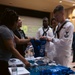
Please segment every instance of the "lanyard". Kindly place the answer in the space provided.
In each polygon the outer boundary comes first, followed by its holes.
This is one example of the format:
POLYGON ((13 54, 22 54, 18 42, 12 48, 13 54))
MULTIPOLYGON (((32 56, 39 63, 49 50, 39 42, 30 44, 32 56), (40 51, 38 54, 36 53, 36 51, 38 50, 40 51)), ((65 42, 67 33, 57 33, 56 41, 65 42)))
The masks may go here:
POLYGON ((59 37, 59 33, 63 27, 68 21, 65 21, 61 26, 60 28, 58 27, 56 32, 57 36, 58 39, 59 37))
POLYGON ((48 26, 46 31, 45 31, 43 26, 43 32, 42 36, 47 36, 47 32, 49 29, 49 28, 48 26))

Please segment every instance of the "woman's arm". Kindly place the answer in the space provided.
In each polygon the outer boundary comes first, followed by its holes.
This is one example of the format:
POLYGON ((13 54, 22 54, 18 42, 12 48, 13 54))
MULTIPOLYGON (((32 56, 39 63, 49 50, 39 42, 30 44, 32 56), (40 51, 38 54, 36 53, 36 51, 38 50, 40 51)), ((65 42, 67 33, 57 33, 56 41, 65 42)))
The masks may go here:
POLYGON ((25 39, 19 39, 15 34, 14 38, 16 43, 19 44, 25 44, 29 42, 30 42, 31 38, 25 39))
POLYGON ((9 40, 4 40, 4 44, 6 48, 6 50, 9 50, 12 54, 23 62, 26 66, 30 66, 30 63, 26 60, 25 59, 15 48, 12 40, 11 39, 9 40))

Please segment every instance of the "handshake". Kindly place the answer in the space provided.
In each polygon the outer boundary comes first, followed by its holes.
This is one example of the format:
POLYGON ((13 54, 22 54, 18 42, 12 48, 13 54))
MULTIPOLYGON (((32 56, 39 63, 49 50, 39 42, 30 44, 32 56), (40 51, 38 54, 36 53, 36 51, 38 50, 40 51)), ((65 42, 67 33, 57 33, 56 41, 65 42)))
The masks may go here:
MULTIPOLYGON (((45 40, 49 42, 53 40, 52 36, 51 38, 46 36, 41 36, 40 38, 41 40, 45 40)), ((33 40, 38 40, 34 37, 29 37, 30 40, 35 39, 33 40)))
POLYGON ((49 42, 52 41, 52 38, 49 37, 49 38, 45 36, 41 36, 40 39, 43 39, 49 42))

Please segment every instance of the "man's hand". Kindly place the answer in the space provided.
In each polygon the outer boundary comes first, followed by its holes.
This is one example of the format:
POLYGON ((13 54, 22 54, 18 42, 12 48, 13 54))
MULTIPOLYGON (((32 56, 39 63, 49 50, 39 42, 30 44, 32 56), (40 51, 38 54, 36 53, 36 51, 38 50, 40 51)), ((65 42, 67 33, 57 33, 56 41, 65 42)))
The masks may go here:
POLYGON ((41 36, 40 39, 45 39, 46 41, 46 36, 41 36))
POLYGON ((48 41, 48 42, 52 41, 52 38, 49 38, 45 36, 41 36, 40 39, 44 39, 48 41))
POLYGON ((24 63, 26 68, 31 66, 29 62, 27 61, 24 63))

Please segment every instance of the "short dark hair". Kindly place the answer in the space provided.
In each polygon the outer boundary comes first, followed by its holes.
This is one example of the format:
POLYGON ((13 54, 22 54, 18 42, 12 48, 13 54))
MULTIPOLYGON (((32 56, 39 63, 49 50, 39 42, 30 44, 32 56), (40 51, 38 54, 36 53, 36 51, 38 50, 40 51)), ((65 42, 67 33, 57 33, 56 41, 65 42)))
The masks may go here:
POLYGON ((64 10, 64 7, 61 5, 57 5, 59 6, 56 6, 53 12, 53 13, 57 13, 56 12, 64 10))
POLYGON ((57 20, 53 17, 51 20, 51 24, 52 26, 52 21, 55 20, 55 21, 57 20))
POLYGON ((46 17, 44 17, 43 19, 43 23, 45 19, 48 20, 49 23, 49 19, 46 17))
POLYGON ((8 8, 7 7, 1 16, 0 25, 6 25, 7 27, 10 26, 14 25, 14 23, 18 21, 18 15, 15 11, 8 8))
POLYGON ((45 19, 49 19, 46 17, 44 17, 43 20, 45 19))

